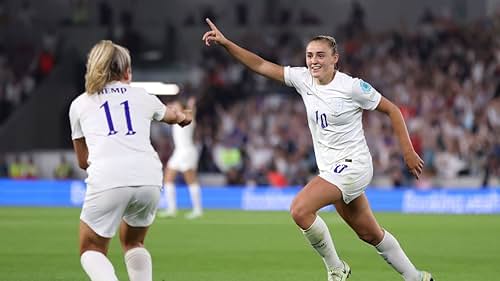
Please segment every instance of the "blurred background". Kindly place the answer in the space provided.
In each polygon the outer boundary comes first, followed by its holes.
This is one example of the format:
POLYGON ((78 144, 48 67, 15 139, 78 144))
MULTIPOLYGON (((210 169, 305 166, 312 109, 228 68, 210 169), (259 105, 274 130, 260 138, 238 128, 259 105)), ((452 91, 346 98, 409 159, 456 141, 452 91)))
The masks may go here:
MULTIPOLYGON (((219 47, 206 48, 200 37, 208 29, 203 18, 211 18, 229 38, 269 60, 283 65, 304 66, 304 48, 310 38, 319 34, 334 35, 339 45, 341 71, 363 78, 400 107, 408 126, 415 149, 426 163, 421 179, 416 181, 407 173, 388 118, 377 112, 364 112, 365 135, 373 156, 375 173, 371 188, 390 189, 396 188, 417 189, 452 188, 480 189, 500 187, 500 0, 378 1, 323 0, 319 1, 293 0, 233 0, 145 1, 123 0, 96 1, 76 0, 20 1, 0 0, 0 145, 0 177, 19 180, 85 179, 85 172, 78 169, 71 144, 68 111, 70 101, 83 92, 86 54, 99 39, 110 39, 127 47, 132 53, 134 80, 176 82, 181 88, 181 94, 163 102, 195 96, 198 102, 196 142, 200 152, 199 173, 202 186, 268 186, 282 188, 304 185, 317 171, 304 105, 294 90, 251 73, 233 60, 219 47)), ((172 151, 171 127, 154 123, 152 130, 152 142, 165 164, 172 151)), ((0 185, 11 185, 13 181, 2 181, 0 185)))
MULTIPOLYGON (((295 195, 317 171, 304 105, 295 90, 249 72, 217 46, 207 48, 200 38, 208 29, 203 18, 211 18, 227 37, 271 61, 284 65, 301 66, 305 64, 305 46, 314 35, 323 34, 335 36, 339 46, 341 71, 364 79, 401 108, 414 146, 425 162, 424 173, 417 182, 407 173, 388 117, 378 112, 364 112, 364 132, 374 160, 374 178, 366 193, 379 222, 397 236, 416 266, 430 271, 440 281, 498 280, 500 259, 498 242, 500 205, 500 0, 182 0, 0 0, 0 242, 0 279, 21 281, 88 280, 81 269, 76 246, 78 217, 85 194, 85 172, 78 168, 72 147, 68 114, 70 102, 83 92, 86 56, 91 47, 101 39, 110 39, 131 50, 134 80, 176 83, 182 88, 179 96, 162 98, 165 103, 196 96, 198 108, 195 142, 200 152, 199 170, 204 214, 201 220, 157 219, 148 235, 147 245, 153 255, 155 280, 204 280, 208 281, 259 280, 324 280, 324 268, 286 213, 295 195)), ((354 236, 338 215, 328 213, 323 216, 333 232, 337 250, 354 268, 353 280, 401 280, 398 276, 354 236)), ((152 142, 164 164, 174 149, 170 126, 157 123, 152 126, 152 142)), ((120 280, 128 280, 118 242, 114 238, 109 254, 120 280)), ((177 178, 177 201, 181 213, 192 207, 182 176, 177 178)), ((167 201, 162 197, 159 207, 165 207, 167 201)))

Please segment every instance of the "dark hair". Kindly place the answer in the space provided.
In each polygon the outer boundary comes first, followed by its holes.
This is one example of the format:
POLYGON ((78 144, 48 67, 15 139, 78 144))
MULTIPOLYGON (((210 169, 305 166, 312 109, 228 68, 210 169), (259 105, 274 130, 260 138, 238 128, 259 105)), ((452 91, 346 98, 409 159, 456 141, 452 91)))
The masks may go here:
POLYGON ((337 44, 335 38, 331 36, 323 35, 319 35, 314 37, 310 40, 310 42, 317 41, 322 41, 327 43, 330 47, 334 55, 338 53, 337 46, 337 44))

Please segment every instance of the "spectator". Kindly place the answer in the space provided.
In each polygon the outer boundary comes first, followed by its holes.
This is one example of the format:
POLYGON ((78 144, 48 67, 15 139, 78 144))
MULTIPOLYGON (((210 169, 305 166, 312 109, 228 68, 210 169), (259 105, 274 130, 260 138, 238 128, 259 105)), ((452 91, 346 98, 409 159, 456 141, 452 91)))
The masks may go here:
POLYGON ((8 177, 12 179, 23 179, 24 177, 24 164, 22 163, 19 155, 16 155, 14 159, 8 166, 8 177))
POLYGON ((8 168, 9 168, 5 160, 4 154, 0 153, 0 179, 8 176, 8 168))
POLYGON ((73 166, 69 163, 64 155, 62 155, 59 163, 55 169, 54 172, 54 177, 57 179, 68 179, 72 178, 74 173, 73 166))
POLYGON ((23 172, 24 178, 29 179, 37 179, 39 175, 39 171, 37 166, 34 162, 33 156, 30 155, 27 160, 22 167, 23 167, 24 171, 23 172))

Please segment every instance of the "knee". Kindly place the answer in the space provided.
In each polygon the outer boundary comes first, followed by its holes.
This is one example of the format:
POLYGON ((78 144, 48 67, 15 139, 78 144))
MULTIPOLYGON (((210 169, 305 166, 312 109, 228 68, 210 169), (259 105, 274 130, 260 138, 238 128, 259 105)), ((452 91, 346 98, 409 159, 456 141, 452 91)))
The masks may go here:
POLYGON ((144 247, 144 244, 141 242, 122 242, 121 245, 124 253, 130 250, 131 249, 136 248, 140 248, 144 247))
POLYGON ((382 239, 383 237, 383 232, 359 232, 361 233, 357 233, 359 238, 363 241, 374 246, 378 245, 382 239))
POLYGON ((100 252, 101 253, 106 256, 107 254, 107 248, 100 247, 96 245, 80 245, 79 249, 79 253, 81 257, 85 252, 90 251, 100 252))
POLYGON ((303 229, 305 229, 309 228, 311 224, 312 224, 315 216, 315 212, 311 210, 308 209, 305 205, 298 202, 294 201, 291 206, 290 209, 290 213, 293 219, 297 225, 303 229))

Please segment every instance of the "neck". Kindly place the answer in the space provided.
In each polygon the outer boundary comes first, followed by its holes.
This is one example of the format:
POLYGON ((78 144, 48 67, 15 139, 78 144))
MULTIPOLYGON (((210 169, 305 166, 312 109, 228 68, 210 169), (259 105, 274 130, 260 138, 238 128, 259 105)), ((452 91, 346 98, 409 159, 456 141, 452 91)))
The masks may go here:
POLYGON ((315 78, 315 82, 319 85, 325 85, 329 84, 333 80, 335 76, 337 71, 335 69, 332 74, 333 75, 329 75, 322 78, 315 78))

